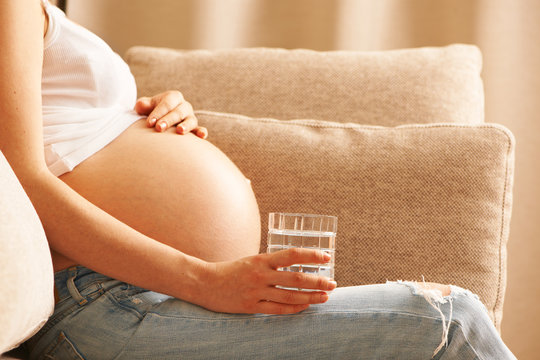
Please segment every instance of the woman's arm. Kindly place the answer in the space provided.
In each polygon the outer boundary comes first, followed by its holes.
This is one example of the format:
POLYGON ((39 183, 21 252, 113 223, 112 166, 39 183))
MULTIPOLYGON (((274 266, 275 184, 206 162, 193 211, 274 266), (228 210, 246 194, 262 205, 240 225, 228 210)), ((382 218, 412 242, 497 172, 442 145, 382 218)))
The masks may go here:
POLYGON ((0 148, 10 163, 39 214, 52 249, 81 264, 121 280, 181 297, 190 297, 189 293, 195 289, 205 263, 151 239, 132 229, 101 210, 86 200, 49 172, 44 161, 41 104, 41 72, 43 61, 43 40, 44 16, 39 0, 0 0, 0 10, 3 20, 0 24, 0 43, 2 47, 0 54, 0 148), (171 281, 170 273, 182 281, 171 281))

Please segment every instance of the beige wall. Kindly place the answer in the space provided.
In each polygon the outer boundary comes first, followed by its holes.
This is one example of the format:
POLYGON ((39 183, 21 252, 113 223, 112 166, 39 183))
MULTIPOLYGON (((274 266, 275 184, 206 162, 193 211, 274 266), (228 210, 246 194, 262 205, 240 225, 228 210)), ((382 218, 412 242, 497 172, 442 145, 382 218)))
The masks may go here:
POLYGON ((519 359, 535 359, 540 350, 540 314, 536 300, 540 295, 540 220, 540 193, 537 178, 540 174, 539 149, 536 137, 540 130, 540 122, 536 120, 540 110, 540 49, 537 42, 540 31, 540 2, 535 0, 281 0, 71 0, 68 15, 101 36, 121 55, 131 45, 148 45, 181 48, 251 47, 262 46, 294 48, 299 47, 323 50, 342 49, 375 50, 447 44, 457 42, 478 44, 484 55, 484 77, 486 93, 486 121, 504 124, 514 132, 517 140, 517 160, 514 193, 514 205, 509 247, 508 285, 503 326, 503 338, 519 359))

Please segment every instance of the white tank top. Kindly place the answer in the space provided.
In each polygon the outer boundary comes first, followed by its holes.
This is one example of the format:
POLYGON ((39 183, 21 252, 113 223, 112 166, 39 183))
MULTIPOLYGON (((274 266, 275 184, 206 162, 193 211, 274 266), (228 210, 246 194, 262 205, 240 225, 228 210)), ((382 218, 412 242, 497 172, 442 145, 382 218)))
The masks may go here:
POLYGON ((44 39, 44 52, 42 82, 42 104, 45 160, 50 171, 57 176, 70 171, 80 163, 107 145, 135 121, 142 117, 133 110, 136 99, 136 84, 127 64, 101 39, 89 31, 67 19, 64 13, 46 0, 41 0, 49 19, 48 29, 44 39))

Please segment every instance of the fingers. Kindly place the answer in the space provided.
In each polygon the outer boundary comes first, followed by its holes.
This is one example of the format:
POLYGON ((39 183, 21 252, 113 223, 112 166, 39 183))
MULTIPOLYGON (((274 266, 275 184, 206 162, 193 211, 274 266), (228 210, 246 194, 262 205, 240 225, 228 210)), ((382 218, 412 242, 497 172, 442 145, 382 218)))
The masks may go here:
POLYGON ((193 109, 190 103, 184 101, 175 107, 159 117, 155 113, 157 108, 161 107, 163 113, 170 108, 168 104, 163 105, 162 106, 163 102, 157 105, 155 110, 149 115, 149 118, 156 118, 155 127, 157 131, 162 132, 170 127, 180 123, 182 123, 182 126, 186 129, 186 133, 194 129, 197 125, 197 120, 193 113, 193 109))
POLYGON ((195 133, 195 135, 202 139, 206 139, 208 136, 208 130, 204 127, 198 126, 193 130, 191 131, 195 133))
MULTIPOLYGON (((282 271, 274 271, 268 280, 273 286, 277 285, 285 287, 307 289, 313 289, 327 291, 332 291, 337 287, 337 283, 331 279, 302 272, 282 271)), ((292 265, 311 264, 323 264, 329 262, 331 258, 330 255, 318 250, 301 248, 293 248, 277 252, 269 255, 268 264, 273 269, 277 269, 281 267, 287 267, 292 265)))
POLYGON ((287 314, 291 314, 299 312, 304 310, 308 308, 310 304, 295 305, 291 305, 266 301, 260 301, 255 308, 255 313, 274 314, 278 315, 287 314))
POLYGON ((331 256, 328 254, 318 250, 302 248, 293 248, 282 251, 279 251, 271 254, 270 257, 269 264, 272 268, 276 269, 280 267, 287 267, 291 265, 298 264, 323 264, 328 262, 331 260, 331 256))
POLYGON ((180 92, 176 91, 167 91, 167 92, 159 94, 153 97, 152 96, 152 100, 154 108, 148 116, 149 120, 156 119, 156 120, 160 119, 166 115, 172 110, 185 101, 184 97, 180 92))
POLYGON ((147 122, 149 126, 154 126, 156 122, 186 100, 179 91, 168 91, 151 97, 142 97, 138 99, 135 105, 135 110, 142 115, 148 115, 147 122))
POLYGON ((322 276, 320 276, 298 272, 280 271, 271 279, 272 285, 277 285, 290 288, 310 289, 326 291, 332 291, 337 287, 337 283, 335 281, 322 276))
POLYGON ((188 116, 182 117, 183 120, 176 126, 176 132, 180 134, 185 134, 196 129, 198 127, 198 123, 197 119, 194 115, 190 114, 186 115, 188 116))
POLYGON ((139 114, 147 115, 147 127, 154 127, 156 131, 163 132, 175 125, 177 134, 185 134, 192 132, 197 136, 205 140, 209 134, 206 128, 198 126, 198 121, 194 114, 193 106, 186 101, 181 93, 177 91, 168 91, 152 97, 142 97, 136 102, 135 109, 139 114))
POLYGON ((157 131, 163 132, 170 127, 181 122, 189 117, 193 117, 196 123, 196 119, 193 113, 193 109, 190 103, 182 99, 179 103, 176 104, 170 100, 164 99, 156 105, 156 107, 148 117, 148 122, 151 127, 154 122, 157 131))
POLYGON ((143 115, 149 115, 151 111, 152 111, 154 107, 153 103, 152 98, 148 97, 142 97, 137 100, 137 101, 135 105, 135 109, 138 114, 143 115))
POLYGON ((267 300, 259 301, 255 310, 257 312, 271 314, 290 314, 299 312, 308 308, 310 304, 319 304, 328 301, 328 295, 324 292, 312 292, 298 291, 274 288, 271 288, 264 293, 267 300))
POLYGON ((276 288, 270 288, 265 294, 267 301, 270 301, 285 304, 293 305, 316 304, 323 303, 327 301, 329 297, 325 292, 311 291, 299 291, 276 288))
POLYGON ((206 139, 208 136, 208 130, 204 127, 198 126, 198 123, 196 119, 190 116, 182 122, 176 126, 176 131, 177 133, 182 135, 187 133, 191 131, 192 132, 197 136, 202 139, 206 139))

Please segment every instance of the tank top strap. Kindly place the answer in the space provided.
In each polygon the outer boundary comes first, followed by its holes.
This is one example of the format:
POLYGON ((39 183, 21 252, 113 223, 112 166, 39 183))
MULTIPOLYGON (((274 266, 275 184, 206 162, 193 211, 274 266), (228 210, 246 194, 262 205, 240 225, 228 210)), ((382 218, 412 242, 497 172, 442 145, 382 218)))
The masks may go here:
POLYGON ((54 42, 55 42, 60 32, 60 26, 58 22, 61 21, 61 17, 65 14, 59 9, 54 6, 47 0, 41 0, 41 3, 45 11, 48 18, 48 24, 47 31, 44 37, 44 48, 46 49, 54 42))

